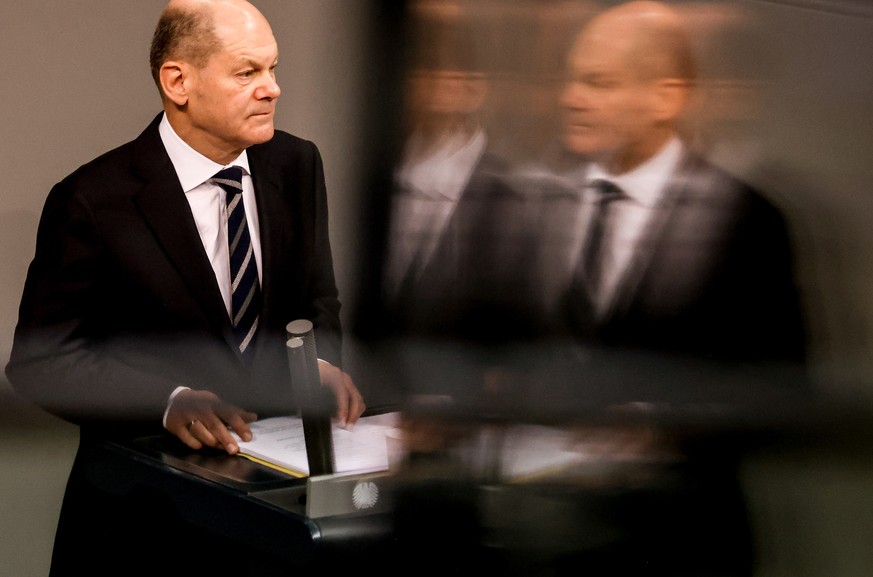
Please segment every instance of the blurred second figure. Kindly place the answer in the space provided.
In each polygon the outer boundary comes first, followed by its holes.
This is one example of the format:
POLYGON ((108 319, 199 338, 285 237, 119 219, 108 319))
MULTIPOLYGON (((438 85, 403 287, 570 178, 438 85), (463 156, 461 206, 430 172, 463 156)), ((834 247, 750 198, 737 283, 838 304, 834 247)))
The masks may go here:
POLYGON ((410 371, 401 377, 409 393, 449 392, 441 388, 450 382, 454 391, 475 392, 482 383, 481 370, 490 363, 478 354, 517 331, 517 305, 529 291, 526 278, 511 273, 523 248, 532 249, 532 244, 521 239, 532 230, 525 223, 525 200, 506 183, 507 164, 493 153, 481 115, 488 96, 488 78, 483 66, 477 61, 476 38, 471 26, 448 17, 429 15, 414 19, 412 57, 406 73, 405 107, 405 137, 401 160, 395 171, 381 285, 382 329, 397 346, 390 362, 403 364, 409 360, 410 371))

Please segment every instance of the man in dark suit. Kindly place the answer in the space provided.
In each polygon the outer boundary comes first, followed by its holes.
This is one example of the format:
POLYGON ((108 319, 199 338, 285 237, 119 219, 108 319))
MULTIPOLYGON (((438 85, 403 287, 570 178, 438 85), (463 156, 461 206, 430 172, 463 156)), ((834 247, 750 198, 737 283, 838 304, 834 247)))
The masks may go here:
POLYGON ((286 323, 306 318, 314 323, 321 383, 335 398, 335 416, 341 425, 353 424, 366 408, 350 376, 342 371, 340 310, 328 232, 327 200, 321 159, 315 144, 274 129, 273 118, 280 89, 276 81, 277 43, 264 16, 248 2, 233 0, 171 0, 161 15, 151 47, 151 69, 165 109, 136 139, 85 164, 55 186, 47 197, 38 232, 35 256, 28 271, 11 358, 6 370, 14 389, 50 411, 81 426, 81 449, 68 486, 55 549, 55 570, 62 571, 82 560, 85 573, 94 571, 94 559, 86 561, 86 551, 115 530, 101 511, 85 472, 89 442, 114 434, 135 435, 168 431, 191 449, 211 448, 234 454, 239 450, 229 430, 248 440, 252 434, 247 424, 256 418, 295 412, 300 405, 290 381, 286 347, 286 323), (233 262, 242 246, 241 263, 253 280, 239 305, 252 308, 240 313, 236 300, 239 278, 231 281, 233 262), (212 176, 229 166, 239 173, 240 204, 223 204, 234 195, 212 176), (246 245, 229 232, 228 214, 245 215, 246 245), (245 317, 251 320, 241 341, 234 332, 245 317))
POLYGON ((563 144, 578 161, 563 177, 565 190, 544 194, 544 230, 565 234, 561 241, 543 245, 563 252, 548 255, 546 263, 554 322, 577 337, 599 346, 730 361, 795 363, 804 361, 805 338, 787 225, 778 209, 757 191, 694 154, 680 136, 679 123, 693 90, 695 67, 689 42, 678 15, 657 2, 632 2, 607 11, 594 18, 576 38, 568 58, 568 80, 560 98, 564 111, 563 144), (614 197, 604 200, 598 189, 604 182, 614 189, 614 197), (601 245, 598 257, 586 254, 595 243, 601 245), (600 221, 608 225, 592 237, 600 221))
MULTIPOLYGON (((696 72, 690 43, 680 13, 659 2, 636 1, 611 7, 594 16, 574 39, 567 61, 567 79, 561 94, 564 170, 528 175, 527 184, 541 206, 541 279, 549 321, 547 351, 524 396, 525 406, 563 414, 596 415, 619 432, 628 424, 659 433, 641 453, 656 456, 666 448, 682 457, 670 474, 649 483, 638 501, 619 502, 612 518, 622 520, 619 547, 605 558, 613 571, 617 560, 644 574, 747 575, 753 572, 754 553, 737 472, 741 448, 725 425, 756 417, 794 395, 805 381, 805 337, 787 225, 778 209, 759 192, 696 155, 681 136, 680 121, 692 94, 696 72)), ((615 434, 614 454, 621 455, 623 436, 615 434)))
POLYGON ((510 274, 521 251, 535 245, 522 239, 532 230, 525 225, 525 197, 507 183, 507 165, 495 151, 482 117, 489 90, 488 74, 477 53, 474 29, 459 17, 414 14, 411 27, 411 57, 405 73, 404 139, 390 193, 383 196, 387 217, 375 281, 378 286, 367 310, 369 330, 392 345, 384 366, 392 365, 398 371, 392 379, 413 393, 474 392, 482 388, 483 350, 523 328, 513 324, 512 301, 526 290, 520 282, 528 279, 510 274))

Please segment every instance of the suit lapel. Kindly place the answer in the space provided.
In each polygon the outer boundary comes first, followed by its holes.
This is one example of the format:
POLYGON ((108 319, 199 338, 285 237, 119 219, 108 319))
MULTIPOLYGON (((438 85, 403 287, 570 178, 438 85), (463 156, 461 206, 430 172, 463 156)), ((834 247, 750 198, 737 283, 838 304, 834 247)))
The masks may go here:
POLYGON ((421 286, 441 287, 442 291, 446 286, 446 275, 450 276, 454 281, 469 282, 466 276, 474 265, 479 249, 487 249, 476 242, 477 234, 481 234, 489 216, 488 212, 496 200, 492 196, 492 186, 485 175, 481 159, 474 168, 461 196, 448 218, 436 244, 427 260, 421 263, 416 277, 421 286))
POLYGON ((149 227, 178 273, 190 290, 217 332, 221 333, 231 346, 236 349, 235 343, 226 309, 215 279, 214 272, 203 248, 190 207, 176 175, 175 170, 161 143, 157 127, 160 119, 160 114, 137 140, 132 168, 145 179, 146 183, 136 196, 135 201, 149 227))
POLYGON ((693 173, 692 166, 695 158, 686 152, 675 172, 670 178, 661 198, 638 241, 628 266, 619 280, 616 290, 616 297, 606 315, 611 319, 628 313, 636 301, 646 276, 652 272, 672 275, 671 271, 652 271, 652 265, 660 251, 664 249, 666 237, 670 235, 671 227, 670 223, 682 198, 686 193, 689 182, 689 175, 693 173))
MULTIPOLYGON (((258 214, 262 261, 262 287, 263 309, 265 313, 272 309, 273 300, 282 294, 277 284, 281 282, 281 277, 271 264, 282 259, 281 251, 283 246, 291 246, 285 237, 290 233, 289 223, 293 221, 285 213, 288 209, 283 205, 280 190, 280 180, 276 171, 260 151, 260 147, 253 147, 247 150, 253 181, 258 214)), ((268 320, 261 318, 262 322, 268 320)))

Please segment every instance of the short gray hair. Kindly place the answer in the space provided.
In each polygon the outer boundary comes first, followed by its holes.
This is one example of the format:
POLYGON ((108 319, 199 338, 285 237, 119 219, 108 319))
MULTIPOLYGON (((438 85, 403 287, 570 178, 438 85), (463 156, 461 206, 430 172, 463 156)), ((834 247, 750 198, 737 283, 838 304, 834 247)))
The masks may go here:
POLYGON ((215 30, 215 23, 212 10, 206 6, 190 9, 171 7, 162 12, 154 33, 150 49, 150 65, 152 77, 161 92, 160 71, 163 64, 169 60, 181 60, 186 61, 199 68, 204 66, 210 57, 220 49, 222 44, 215 30))

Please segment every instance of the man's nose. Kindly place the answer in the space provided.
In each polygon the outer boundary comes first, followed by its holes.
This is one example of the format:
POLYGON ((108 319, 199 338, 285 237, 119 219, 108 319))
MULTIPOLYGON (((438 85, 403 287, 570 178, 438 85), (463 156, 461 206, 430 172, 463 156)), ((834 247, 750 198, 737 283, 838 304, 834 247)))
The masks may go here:
POLYGON ((265 98, 273 100, 279 97, 281 90, 277 81, 273 75, 265 75, 266 79, 259 88, 256 95, 260 100, 265 98))
POLYGON ((566 84, 561 93, 560 98, 561 105, 566 108, 576 109, 587 108, 589 105, 589 93, 581 83, 575 82, 571 82, 566 84))

